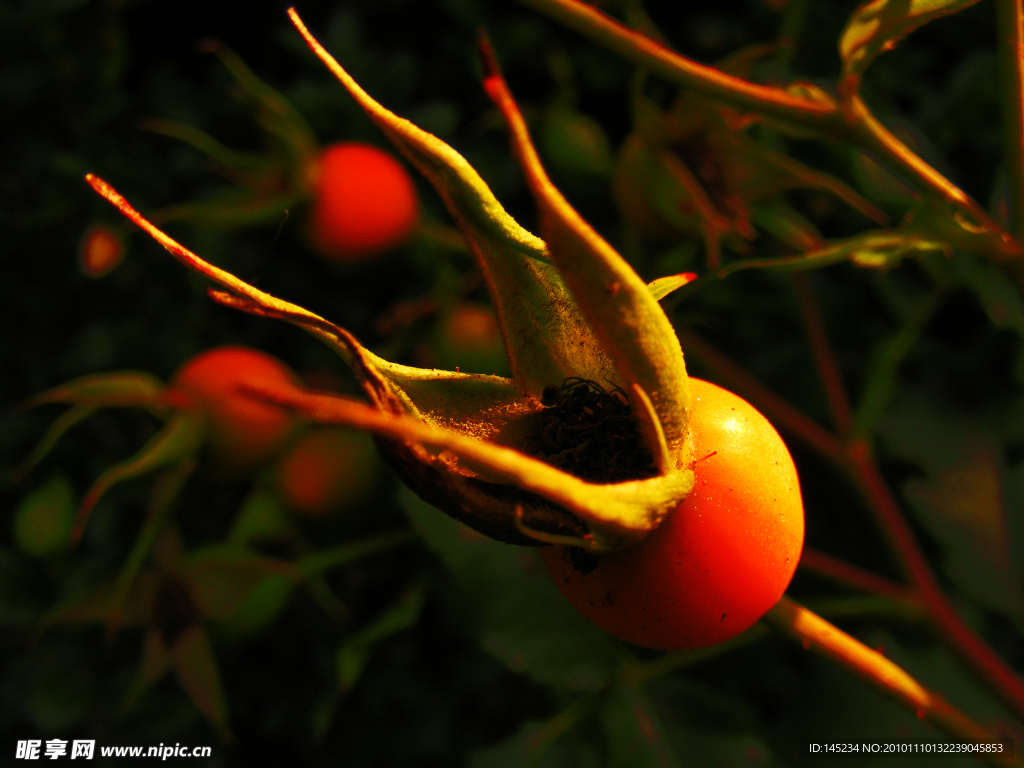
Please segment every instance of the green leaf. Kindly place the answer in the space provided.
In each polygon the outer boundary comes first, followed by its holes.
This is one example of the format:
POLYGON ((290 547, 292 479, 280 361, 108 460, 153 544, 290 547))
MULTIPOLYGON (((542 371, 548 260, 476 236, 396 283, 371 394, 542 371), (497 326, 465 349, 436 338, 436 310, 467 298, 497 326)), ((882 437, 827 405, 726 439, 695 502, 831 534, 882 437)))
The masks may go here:
POLYGON ((255 541, 274 540, 287 535, 292 529, 290 520, 277 498, 271 493, 262 489, 254 489, 246 498, 236 516, 226 540, 231 546, 244 547, 255 541))
POLYGON ((597 691, 611 679, 626 651, 620 644, 588 622, 569 605, 551 582, 534 550, 504 544, 488 539, 438 512, 406 490, 401 490, 399 499, 411 522, 431 550, 440 557, 450 572, 484 649, 505 663, 512 671, 526 675, 540 684, 580 691, 597 691))
POLYGON ((215 621, 227 619, 234 614, 260 584, 269 576, 279 576, 295 580, 298 576, 296 570, 286 562, 224 545, 213 545, 190 554, 180 565, 181 575, 188 586, 201 616, 215 621))
POLYGON ((515 735, 502 742, 472 754, 468 763, 469 768, 597 768, 602 765, 598 752, 588 739, 570 729, 595 700, 587 696, 546 722, 528 721, 515 735))
POLYGON ((290 160, 288 166, 292 168, 297 186, 302 189, 306 168, 320 150, 314 133, 305 118, 276 90, 258 78, 238 56, 226 46, 216 41, 205 41, 204 47, 216 54, 238 83, 253 99, 257 106, 257 119, 263 129, 278 142, 290 160))
POLYGON ((717 277, 722 278, 734 273, 748 269, 760 269, 785 272, 815 269, 850 260, 856 266, 885 270, 893 267, 906 257, 937 252, 946 253, 949 247, 947 243, 928 239, 923 236, 899 231, 881 230, 870 230, 860 235, 828 244, 821 248, 799 256, 742 260, 730 263, 717 272, 717 277))
POLYGON ((79 537, 91 511, 106 491, 118 483, 142 475, 164 465, 175 464, 194 458, 202 442, 205 432, 205 418, 200 414, 184 411, 171 418, 160 432, 152 438, 135 456, 108 469, 97 479, 87 493, 81 505, 73 533, 73 541, 79 537))
POLYGON ((287 605, 292 593, 294 585, 293 580, 284 575, 270 574, 257 581, 239 603, 233 613, 210 626, 217 639, 236 641, 256 635, 273 622, 281 613, 287 605))
POLYGON ((865 384, 854 421, 854 434, 865 437, 869 435, 887 407, 895 385, 898 368, 919 338, 946 296, 946 291, 937 291, 921 301, 911 312, 900 329, 880 344, 871 356, 864 378, 865 384))
POLYGON ((12 531, 15 542, 23 551, 36 556, 48 555, 70 548, 75 506, 74 495, 69 481, 62 473, 50 478, 48 482, 24 498, 14 513, 12 531))
POLYGON ((108 627, 111 632, 116 629, 121 619, 125 604, 136 576, 162 530, 168 514, 186 481, 196 466, 194 459, 185 459, 176 466, 163 473, 157 482, 151 494, 146 519, 119 574, 114 593, 111 599, 111 607, 108 619, 108 627))
POLYGON ((307 578, 316 576, 361 558, 370 556, 415 541, 415 535, 410 530, 397 530, 375 535, 303 556, 294 564, 297 572, 307 578))
POLYGON ((751 221, 758 228, 771 234, 787 245, 800 252, 806 252, 816 250, 825 244, 822 235, 814 225, 781 198, 762 201, 751 206, 751 221))
POLYGON ((649 697, 662 719, 664 730, 677 754, 685 756, 689 764, 715 766, 723 768, 777 768, 783 764, 757 733, 756 714, 742 698, 706 684, 678 675, 657 680, 648 686, 649 697))
POLYGON ((1019 291, 1004 271, 995 265, 959 252, 954 254, 951 262, 954 275, 977 295, 990 319, 996 326, 1010 329, 1024 338, 1024 304, 1019 291))
POLYGON ((120 709, 122 713, 126 713, 132 709, 144 693, 155 683, 164 676, 171 666, 171 657, 163 641, 160 631, 154 628, 149 630, 145 636, 141 661, 138 669, 122 700, 120 709))
POLYGON ((44 458, 66 432, 77 424, 95 413, 100 407, 92 405, 80 405, 76 404, 58 417, 50 426, 47 431, 30 453, 12 474, 11 483, 17 483, 23 478, 44 458))
POLYGON ((840 38, 839 49, 843 62, 843 74, 845 78, 859 78, 876 56, 895 47, 898 41, 920 26, 934 19, 961 11, 975 4, 979 0, 873 0, 858 8, 850 18, 840 38))
POLYGON ((609 176, 614 162, 610 142, 601 125, 592 118, 568 106, 557 104, 546 109, 542 119, 539 144, 546 159, 557 170, 596 177, 609 176))
POLYGON ((341 645, 336 656, 336 665, 339 685, 343 691, 349 690, 355 685, 377 642, 415 625, 419 619, 425 600, 425 591, 420 585, 406 590, 395 603, 364 627, 348 637, 341 645))
POLYGON ((926 478, 913 478, 904 484, 903 490, 920 523, 945 548, 944 569, 949 577, 960 589, 986 607, 1001 612, 1019 622, 1024 622, 1024 599, 1018 553, 1011 550, 1006 470, 1000 444, 978 424, 952 412, 930 406, 918 398, 898 403, 879 424, 879 434, 890 454, 919 465, 926 474, 926 478))
POLYGON ((170 656, 179 681, 198 709, 211 724, 225 742, 233 740, 228 723, 227 703, 212 646, 207 632, 202 626, 195 624, 180 633, 170 649, 170 656))
POLYGON ((659 715, 641 687, 623 682, 615 688, 604 707, 603 717, 609 749, 608 768, 674 768, 680 764, 667 737, 659 715))
POLYGON ((169 206, 153 212, 151 218, 161 224, 172 221, 184 221, 202 227, 220 229, 244 228, 283 221, 289 211, 303 202, 306 193, 289 191, 277 194, 255 194, 247 190, 226 189, 206 199, 169 206))
POLYGON ((82 406, 105 407, 139 407, 149 409, 158 415, 165 414, 168 408, 163 398, 165 386, 158 378, 146 372, 125 371, 84 376, 53 388, 30 399, 28 405, 33 406, 46 403, 64 403, 82 406))

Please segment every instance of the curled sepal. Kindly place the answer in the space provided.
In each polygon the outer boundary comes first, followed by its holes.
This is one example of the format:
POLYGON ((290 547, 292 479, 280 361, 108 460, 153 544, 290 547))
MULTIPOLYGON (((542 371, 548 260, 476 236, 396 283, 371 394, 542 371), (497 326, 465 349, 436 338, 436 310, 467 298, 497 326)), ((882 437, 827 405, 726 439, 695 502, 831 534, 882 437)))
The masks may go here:
POLYGON ((106 470, 94 483, 87 493, 80 508, 72 533, 72 541, 77 542, 81 537, 85 525, 92 510, 106 491, 119 482, 144 474, 162 466, 184 462, 196 455, 204 438, 205 420, 201 414, 183 411, 170 419, 159 433, 155 436, 133 457, 106 470))
POLYGON ((615 372, 569 290, 550 261, 546 243, 524 229, 509 216, 473 167, 449 145, 385 108, 366 93, 310 33, 292 7, 287 13, 308 45, 397 148, 435 187, 468 243, 486 281, 516 385, 521 394, 540 398, 545 386, 557 385, 570 376, 583 376, 595 380, 616 379, 615 372))
MULTIPOLYGON (((502 113, 510 130, 512 149, 526 176, 540 213, 542 235, 548 243, 549 253, 604 350, 613 361, 616 372, 628 390, 638 384, 650 397, 677 468, 684 462, 686 433, 690 403, 689 387, 681 348, 669 320, 645 284, 629 265, 571 206, 550 180, 531 141, 525 122, 500 72, 489 42, 482 37, 480 43, 485 72, 484 88, 502 113)), ((635 412, 641 406, 631 394, 635 412)), ((658 445, 648 445, 653 454, 658 450, 658 445)))
MULTIPOLYGON (((524 507, 525 525, 531 530, 581 531, 580 520, 585 526, 576 538, 591 552, 605 552, 623 548, 644 538, 687 496, 694 482, 691 469, 677 469, 652 478, 608 484, 591 484, 516 450, 436 428, 408 417, 389 415, 352 399, 312 393, 277 393, 246 386, 247 393, 293 409, 314 422, 346 425, 372 432, 384 439, 402 444, 426 466, 441 467, 451 485, 459 478, 492 481, 497 487, 506 486, 489 497, 479 494, 486 509, 476 510, 469 524, 478 528, 477 519, 491 517, 507 526, 518 517, 516 507, 524 507), (550 505, 539 524, 531 516, 538 500, 550 505), (440 452, 430 462, 424 446, 440 452)), ((421 493, 427 502, 434 500, 421 493)))

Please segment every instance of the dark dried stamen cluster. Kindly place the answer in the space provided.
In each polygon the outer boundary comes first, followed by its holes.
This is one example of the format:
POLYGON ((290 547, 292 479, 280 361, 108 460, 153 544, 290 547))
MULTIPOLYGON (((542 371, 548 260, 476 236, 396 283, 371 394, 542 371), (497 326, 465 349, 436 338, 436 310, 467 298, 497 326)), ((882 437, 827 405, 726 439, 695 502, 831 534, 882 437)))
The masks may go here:
POLYGON ((549 464, 589 482, 608 483, 651 477, 658 474, 653 458, 640 433, 625 393, 617 387, 607 390, 595 382, 575 377, 566 380, 561 387, 548 387, 544 390, 538 428, 523 448, 524 452, 541 459, 549 464))

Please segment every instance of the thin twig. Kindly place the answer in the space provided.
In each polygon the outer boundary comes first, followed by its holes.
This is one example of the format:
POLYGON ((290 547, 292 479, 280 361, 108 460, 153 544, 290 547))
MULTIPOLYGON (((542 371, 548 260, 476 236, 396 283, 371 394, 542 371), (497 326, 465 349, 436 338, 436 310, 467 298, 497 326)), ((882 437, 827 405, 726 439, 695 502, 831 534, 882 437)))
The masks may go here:
POLYGON ((813 549, 804 547, 798 567, 805 570, 828 578, 858 590, 893 598, 914 601, 914 596, 908 588, 839 559, 813 549))
POLYGON ((796 96, 783 89, 759 85, 696 62, 661 45, 579 0, 519 0, 525 4, 598 42, 638 65, 678 85, 753 112, 808 127, 820 134, 866 149, 924 190, 930 191, 965 214, 973 226, 993 233, 1000 245, 984 254, 998 261, 1019 261, 1020 248, 1011 236, 965 193, 912 151, 875 118, 856 94, 841 106, 827 99, 813 100, 796 96))
POLYGON ((1010 188, 1010 226, 1013 233, 1019 236, 1024 232, 1024 11, 1021 0, 995 0, 1000 93, 1003 119, 1005 161, 1008 169, 1010 188))
POLYGON ((833 420, 839 435, 845 437, 850 434, 853 426, 853 414, 848 394, 842 378, 836 358, 828 341, 819 304, 814 294, 808 278, 804 275, 797 273, 792 276, 798 299, 799 306, 820 378, 828 400, 833 420))

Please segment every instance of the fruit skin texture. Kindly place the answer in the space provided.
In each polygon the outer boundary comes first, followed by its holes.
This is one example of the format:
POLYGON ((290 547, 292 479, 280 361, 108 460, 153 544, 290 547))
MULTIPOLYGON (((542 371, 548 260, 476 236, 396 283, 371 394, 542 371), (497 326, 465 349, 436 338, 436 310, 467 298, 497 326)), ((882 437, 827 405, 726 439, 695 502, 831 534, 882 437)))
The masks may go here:
POLYGON ((745 631, 781 598, 791 579, 801 553, 804 531, 803 508, 797 474, 788 450, 770 423, 745 400, 711 383, 691 378, 693 401, 689 438, 690 461, 696 460, 694 491, 643 541, 630 549, 603 556, 593 572, 583 576, 567 559, 564 546, 542 547, 540 556, 559 589, 580 612, 610 634, 634 644, 657 649, 690 649, 716 645, 745 631))
POLYGON ((186 361, 173 376, 168 392, 168 400, 179 407, 204 411, 206 419, 204 448, 213 474, 229 479, 243 475, 270 460, 288 439, 297 425, 296 418, 287 410, 242 394, 238 387, 246 385, 288 392, 299 387, 299 379, 282 361, 257 350, 239 346, 226 346, 208 350, 186 361))
POLYGON ((328 146, 321 153, 312 171, 314 179, 314 192, 307 220, 307 239, 314 250, 326 259, 341 263, 354 263, 368 260, 401 244, 411 235, 419 220, 419 203, 414 183, 405 168, 391 155, 373 146, 354 142, 345 142, 328 146))

